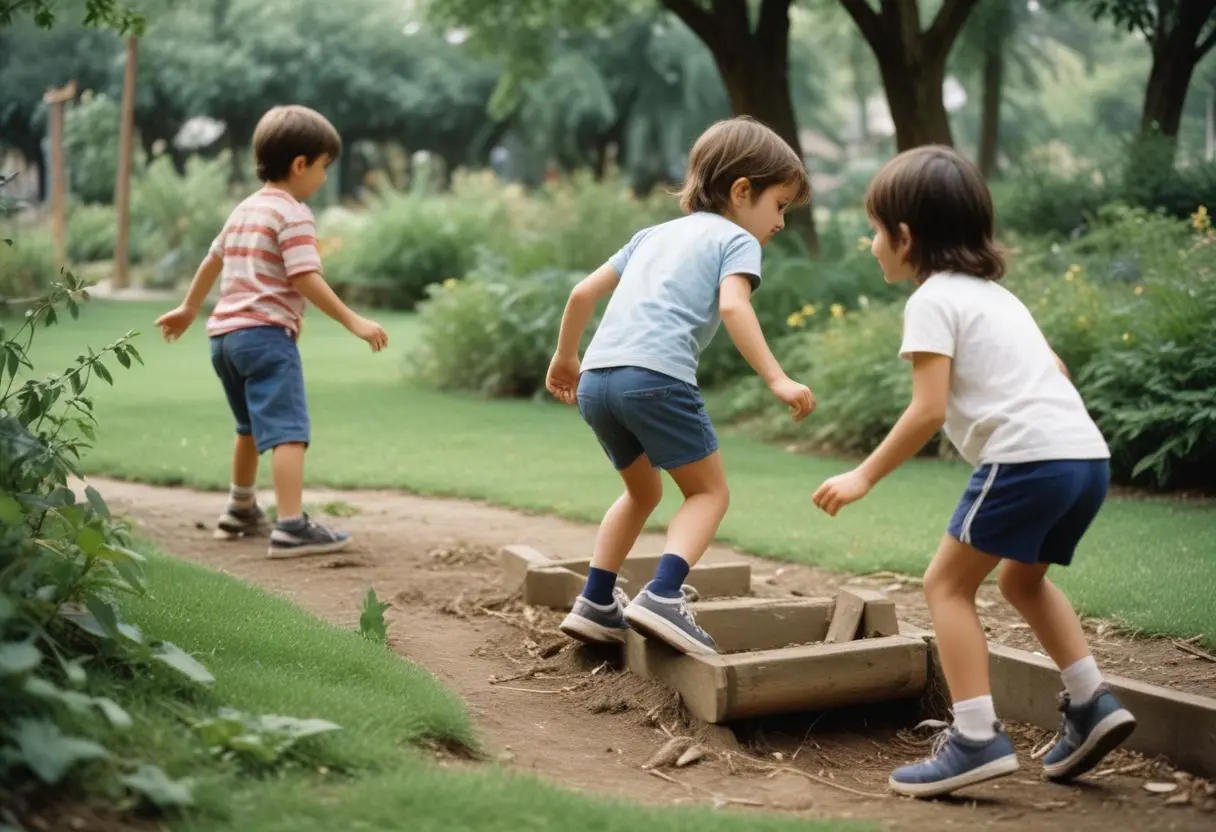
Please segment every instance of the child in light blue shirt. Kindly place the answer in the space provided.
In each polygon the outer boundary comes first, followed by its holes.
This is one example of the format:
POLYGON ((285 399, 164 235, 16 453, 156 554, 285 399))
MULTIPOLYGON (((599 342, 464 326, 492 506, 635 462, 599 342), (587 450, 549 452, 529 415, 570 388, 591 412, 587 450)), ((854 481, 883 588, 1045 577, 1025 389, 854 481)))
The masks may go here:
POLYGON ((557 349, 548 371, 547 388, 562 402, 576 405, 625 483, 625 492, 607 512, 599 530, 586 586, 560 629, 572 637, 588 643, 622 642, 630 628, 684 652, 715 653, 715 642, 693 621, 681 587, 691 568, 709 547, 730 502, 716 435, 697 386, 697 359, 723 322, 737 348, 799 422, 816 406, 810 389, 787 377, 767 346, 749 297, 761 284, 761 247, 783 228, 785 211, 809 201, 809 179, 801 157, 770 129, 744 116, 712 125, 694 144, 680 204, 686 216, 642 231, 573 290, 563 316, 557 349), (654 579, 631 601, 616 584, 616 575, 662 495, 660 469, 668 471, 686 499, 669 524, 666 546, 654 579), (599 300, 611 293, 611 300, 581 363, 577 347, 599 300))

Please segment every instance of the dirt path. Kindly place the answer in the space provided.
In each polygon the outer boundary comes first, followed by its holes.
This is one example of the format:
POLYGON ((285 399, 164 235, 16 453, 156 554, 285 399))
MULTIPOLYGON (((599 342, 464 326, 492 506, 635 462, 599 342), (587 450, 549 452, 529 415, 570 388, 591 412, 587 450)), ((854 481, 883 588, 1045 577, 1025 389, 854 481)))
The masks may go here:
MULTIPOLYGON (((488 750, 501 762, 574 788, 649 803, 714 802, 715 796, 761 805, 739 811, 784 810, 815 817, 870 819, 904 831, 987 828, 1109 832, 1113 828, 1211 830, 1216 822, 1216 786, 1184 782, 1175 794, 1192 794, 1199 805, 1166 805, 1168 797, 1144 791, 1145 778, 1175 780, 1168 768, 1124 753, 1111 758, 1111 768, 1141 765, 1133 774, 1110 773, 1073 788, 1042 783, 1028 754, 1049 734, 1026 726, 1015 729, 1024 771, 1014 777, 969 791, 964 798, 926 804, 885 795, 885 781, 891 767, 925 755, 925 738, 907 730, 916 718, 903 708, 760 721, 721 729, 687 723, 673 694, 616 668, 595 652, 572 648, 556 631, 557 614, 525 608, 502 592, 495 551, 504 544, 522 543, 559 556, 590 551, 594 527, 471 503, 423 498, 387 492, 310 491, 305 502, 314 507, 343 502, 360 512, 339 522, 357 536, 356 546, 339 555, 293 561, 268 561, 263 540, 222 542, 211 539, 211 525, 222 508, 224 495, 93 479, 110 503, 130 513, 143 533, 175 555, 214 567, 286 596, 337 626, 357 627, 360 599, 370 585, 393 605, 389 614, 391 644, 397 652, 428 668, 463 698, 488 750), (666 741, 666 732, 697 736, 711 754, 692 767, 664 770, 679 783, 648 775, 640 766, 666 741)), ((1167 642, 1128 640, 1098 622, 1089 622, 1104 662, 1113 672, 1207 694, 1216 693, 1216 668, 1199 666, 1167 642)), ((807 568, 751 558, 757 595, 826 594, 843 578, 807 568)), ((881 575, 869 584, 888 590, 907 621, 927 623, 917 587, 881 575)), ((1024 637, 998 596, 984 591, 993 638, 1023 647, 1024 637)), ((638 549, 655 552, 662 539, 646 536, 638 549)), ((740 557, 721 548, 707 558, 740 557)))

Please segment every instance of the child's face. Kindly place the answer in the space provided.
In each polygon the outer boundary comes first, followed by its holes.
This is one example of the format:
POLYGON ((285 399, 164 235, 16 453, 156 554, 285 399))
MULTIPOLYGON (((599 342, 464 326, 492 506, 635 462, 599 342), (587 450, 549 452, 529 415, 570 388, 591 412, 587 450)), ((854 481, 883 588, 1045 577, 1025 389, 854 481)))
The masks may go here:
POLYGON ((304 156, 296 157, 292 165, 290 177, 291 190, 298 199, 305 200, 314 195, 327 181, 327 168, 331 161, 329 154, 323 154, 309 164, 304 156))
POLYGON ((731 190, 731 208, 727 213, 728 218, 737 223, 758 239, 762 246, 766 244, 785 226, 784 214, 799 192, 796 182, 769 187, 753 200, 754 193, 747 179, 740 179, 731 190))
POLYGON ((900 238, 896 240, 886 231, 883 224, 871 217, 870 224, 874 232, 871 248, 871 252, 879 264, 887 283, 894 284, 914 277, 913 271, 907 261, 906 256, 912 240, 907 224, 900 224, 899 229, 900 238))

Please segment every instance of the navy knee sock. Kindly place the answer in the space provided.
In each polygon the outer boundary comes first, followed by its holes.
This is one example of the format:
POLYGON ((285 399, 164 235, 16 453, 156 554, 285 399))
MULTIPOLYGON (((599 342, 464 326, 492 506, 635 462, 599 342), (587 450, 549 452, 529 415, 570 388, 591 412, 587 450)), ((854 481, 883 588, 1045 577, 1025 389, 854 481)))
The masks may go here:
POLYGON ((587 581, 582 594, 586 598, 593 603, 604 606, 611 604, 613 600, 613 592, 617 578, 616 573, 594 567, 590 567, 588 572, 587 581))
POLYGON ((674 598, 682 596, 681 587, 690 572, 690 564, 679 555, 669 553, 663 555, 656 571, 655 577, 647 587, 653 594, 663 597, 674 598))

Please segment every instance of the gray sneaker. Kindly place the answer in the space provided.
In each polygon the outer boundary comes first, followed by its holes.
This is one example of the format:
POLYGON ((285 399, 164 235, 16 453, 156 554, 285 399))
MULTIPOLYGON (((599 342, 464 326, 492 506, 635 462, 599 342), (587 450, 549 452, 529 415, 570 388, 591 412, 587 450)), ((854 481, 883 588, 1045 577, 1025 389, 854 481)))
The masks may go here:
POLYGON ((624 608, 629 602, 629 597, 619 586, 613 590, 613 602, 608 606, 597 605, 581 595, 577 598, 571 611, 558 627, 561 631, 574 639, 590 644, 611 644, 624 642, 630 629, 623 615, 624 608))
POLYGON ((237 508, 230 502, 218 520, 214 535, 215 539, 228 540, 233 540, 249 536, 261 536, 269 534, 271 530, 269 521, 262 509, 255 503, 251 507, 237 508))
POLYGON ((713 654, 717 653, 715 641, 695 623, 684 594, 677 598, 665 598, 654 594, 648 589, 643 589, 626 608, 624 618, 635 630, 645 636, 661 640, 680 652, 698 654, 713 654))
POLYGON ((268 555, 272 558, 287 558, 336 552, 346 548, 352 540, 347 532, 327 527, 316 523, 305 513, 302 525, 297 528, 286 528, 279 522, 271 534, 268 555))

